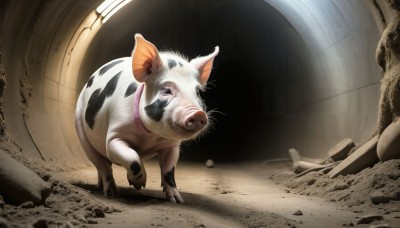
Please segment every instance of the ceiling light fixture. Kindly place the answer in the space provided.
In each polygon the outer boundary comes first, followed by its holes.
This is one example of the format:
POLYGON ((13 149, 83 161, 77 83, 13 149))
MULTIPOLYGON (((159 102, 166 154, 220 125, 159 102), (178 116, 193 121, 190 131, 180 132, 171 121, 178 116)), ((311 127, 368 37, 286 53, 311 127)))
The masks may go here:
POLYGON ((96 12, 101 15, 102 19, 102 23, 104 23, 113 15, 124 6, 128 3, 132 1, 130 0, 105 0, 103 3, 96 8, 96 12))

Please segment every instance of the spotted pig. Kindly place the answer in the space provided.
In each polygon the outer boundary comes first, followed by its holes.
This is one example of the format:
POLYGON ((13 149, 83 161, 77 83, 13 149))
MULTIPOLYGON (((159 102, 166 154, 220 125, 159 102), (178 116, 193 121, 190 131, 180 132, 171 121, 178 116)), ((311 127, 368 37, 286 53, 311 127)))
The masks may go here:
POLYGON ((97 169, 98 173, 98 184, 106 196, 117 196, 117 190, 112 171, 111 164, 113 163, 126 167, 128 183, 138 190, 145 187, 147 178, 143 160, 157 155, 161 171, 161 183, 168 201, 181 203, 184 201, 178 191, 174 176, 175 168, 179 157, 181 141, 194 139, 206 129, 209 123, 205 106, 198 94, 199 90, 204 90, 212 69, 213 61, 219 51, 218 45, 213 53, 189 61, 177 53, 171 52, 159 52, 153 44, 143 38, 141 34, 135 34, 136 43, 131 57, 116 59, 105 64, 91 76, 81 92, 76 105, 75 120, 76 129, 82 146, 88 157, 97 169))

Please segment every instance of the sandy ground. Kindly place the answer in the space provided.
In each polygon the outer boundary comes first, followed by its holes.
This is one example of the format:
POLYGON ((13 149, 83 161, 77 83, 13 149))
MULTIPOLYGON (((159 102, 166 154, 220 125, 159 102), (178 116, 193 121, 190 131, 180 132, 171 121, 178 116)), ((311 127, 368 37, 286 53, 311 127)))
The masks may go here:
POLYGON ((97 174, 95 169, 91 168, 70 172, 62 172, 58 174, 72 183, 91 191, 94 196, 107 205, 121 210, 120 213, 106 214, 105 218, 94 218, 95 227, 342 227, 346 226, 369 227, 374 224, 378 227, 400 227, 400 212, 393 211, 382 221, 377 221, 364 225, 356 225, 362 216, 379 214, 381 210, 368 207, 355 209, 340 202, 334 202, 324 198, 291 193, 290 188, 276 183, 276 178, 270 178, 273 173, 285 172, 290 169, 289 163, 282 164, 272 163, 217 164, 215 168, 206 168, 204 164, 194 163, 179 163, 176 172, 176 181, 182 195, 185 200, 185 204, 173 204, 166 201, 160 187, 160 177, 157 161, 149 161, 145 163, 148 176, 147 187, 141 191, 137 191, 127 185, 126 172, 122 167, 114 166, 114 174, 119 190, 119 197, 111 199, 102 196, 100 192, 96 190, 97 174), (302 215, 297 215, 299 209, 302 215))

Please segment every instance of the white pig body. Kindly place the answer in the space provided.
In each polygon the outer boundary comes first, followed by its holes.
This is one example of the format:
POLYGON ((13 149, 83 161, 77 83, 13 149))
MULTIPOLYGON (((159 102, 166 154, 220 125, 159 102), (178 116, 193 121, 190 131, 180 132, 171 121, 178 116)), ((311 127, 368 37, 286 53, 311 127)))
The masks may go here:
POLYGON ((203 102, 198 96, 197 91, 204 88, 209 76, 214 58, 218 53, 218 48, 210 55, 197 58, 189 62, 180 56, 169 52, 158 52, 154 45, 147 41, 140 35, 135 35, 136 42, 132 57, 116 59, 104 65, 92 75, 83 89, 78 99, 75 115, 77 134, 88 157, 98 170, 99 186, 108 197, 118 194, 112 173, 111 162, 126 167, 128 182, 137 189, 145 188, 147 177, 142 160, 158 155, 161 172, 161 182, 167 199, 173 202, 184 202, 176 187, 174 176, 175 167, 179 157, 179 145, 184 140, 193 139, 207 127, 208 119, 203 102))

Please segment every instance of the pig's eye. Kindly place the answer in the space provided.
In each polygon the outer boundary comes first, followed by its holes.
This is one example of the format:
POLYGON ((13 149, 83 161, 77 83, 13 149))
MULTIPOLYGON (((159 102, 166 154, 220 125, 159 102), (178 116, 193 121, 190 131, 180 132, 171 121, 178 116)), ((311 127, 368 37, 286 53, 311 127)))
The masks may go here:
POLYGON ((167 95, 165 96, 169 95, 173 95, 173 92, 171 88, 167 87, 163 87, 162 89, 161 87, 161 94, 163 95, 167 95))

